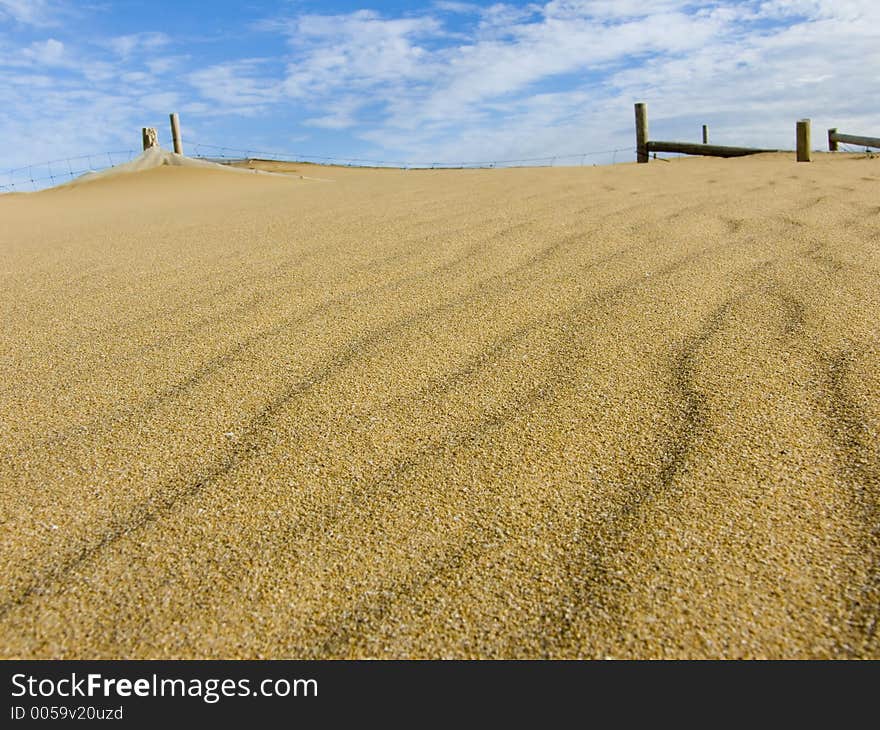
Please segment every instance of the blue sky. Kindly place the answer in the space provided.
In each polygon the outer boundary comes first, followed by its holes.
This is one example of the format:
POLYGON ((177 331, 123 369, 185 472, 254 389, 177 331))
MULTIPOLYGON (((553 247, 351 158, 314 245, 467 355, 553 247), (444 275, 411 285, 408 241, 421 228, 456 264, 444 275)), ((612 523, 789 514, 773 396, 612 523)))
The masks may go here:
POLYGON ((880 134, 880 103, 876 102, 880 54, 880 29, 873 0, 759 0, 743 2, 691 2, 687 0, 558 0, 532 3, 287 1, 249 0, 204 2, 111 0, 0 0, 0 169, 72 155, 138 147, 141 126, 157 126, 167 138, 167 113, 180 112, 187 151, 211 151, 194 144, 339 157, 420 162, 484 161, 575 154, 633 146, 632 103, 649 102, 652 138, 699 140, 700 124, 709 123, 712 142, 793 147, 795 119, 812 117, 817 147, 827 126, 862 134, 880 134))

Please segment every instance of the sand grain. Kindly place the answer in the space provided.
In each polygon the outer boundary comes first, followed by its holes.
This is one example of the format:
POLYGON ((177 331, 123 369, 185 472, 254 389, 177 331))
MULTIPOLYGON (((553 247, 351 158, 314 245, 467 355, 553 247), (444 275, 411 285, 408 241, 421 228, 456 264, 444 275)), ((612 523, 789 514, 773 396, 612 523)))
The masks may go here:
POLYGON ((0 654, 4 657, 880 657, 877 622, 880 599, 880 235, 875 160, 821 154, 810 166, 773 154, 735 160, 692 159, 644 166, 527 170, 419 171, 320 169, 323 185, 297 166, 293 178, 225 174, 222 170, 165 167, 38 194, 0 196, 0 353, 0 654))

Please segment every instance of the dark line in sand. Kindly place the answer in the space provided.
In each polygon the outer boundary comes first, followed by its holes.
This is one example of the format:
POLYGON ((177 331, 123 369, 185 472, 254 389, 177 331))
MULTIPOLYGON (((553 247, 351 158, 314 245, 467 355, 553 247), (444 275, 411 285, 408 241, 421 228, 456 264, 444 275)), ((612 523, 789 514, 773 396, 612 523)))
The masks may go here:
MULTIPOLYGON (((365 347, 384 342, 400 330, 412 327, 444 311, 459 307, 483 294, 488 281, 505 280, 511 272, 501 272, 470 288, 469 295, 379 328, 332 353, 328 362, 280 393, 256 413, 242 433, 238 443, 225 455, 199 477, 177 489, 154 495, 124 520, 105 532, 96 542, 82 546, 62 561, 61 565, 30 582, 18 595, 0 604, 0 618, 39 592, 46 581, 56 581, 75 567, 134 530, 157 520, 179 503, 195 495, 245 463, 263 448, 261 440, 269 420, 292 401, 326 380, 357 358, 365 347)), ((515 273, 522 274, 548 257, 543 249, 532 256, 530 260, 514 268, 515 273)), ((583 235, 573 235, 557 241, 549 247, 556 252, 564 246, 582 240, 583 235)), ((625 253, 626 248, 610 253, 608 259, 617 258, 625 253)))
MULTIPOLYGON (((839 478, 848 486, 850 502, 863 521, 861 536, 862 546, 870 561, 869 572, 865 584, 858 588, 862 600, 850 602, 850 614, 854 629, 848 632, 848 641, 837 641, 837 653, 851 657, 868 657, 877 655, 877 625, 880 620, 880 451, 871 448, 867 420, 846 384, 848 365, 855 357, 855 351, 846 348, 832 354, 816 348, 811 355, 819 386, 817 407, 823 417, 821 422, 834 447, 834 468, 839 478)), ((779 286, 771 292, 787 309, 789 325, 786 334, 797 334, 805 339, 806 309, 804 302, 779 286)), ((822 258, 815 254, 820 245, 805 254, 828 273, 822 258)), ((839 273, 839 266, 829 273, 839 273)))
POLYGON ((823 398, 829 435, 835 446, 835 464, 838 475, 849 487, 851 500, 863 520, 862 541, 863 548, 870 557, 869 573, 865 583, 860 589, 861 599, 853 602, 851 609, 855 630, 854 638, 861 642, 860 648, 841 644, 840 651, 851 656, 867 657, 876 655, 877 625, 880 618, 880 500, 880 456, 876 448, 871 449, 865 417, 846 384, 848 367, 854 355, 851 351, 842 350, 830 355, 820 354, 823 398))
MULTIPOLYGON (((429 561, 429 567, 412 572, 403 592, 393 581, 377 592, 384 595, 396 590, 395 596, 407 595, 426 585, 438 575, 450 573, 462 560, 468 545, 477 545, 485 541, 487 534, 479 528, 476 533, 469 536, 464 547, 459 546, 429 561)), ((322 656, 335 656, 340 652, 351 634, 368 617, 380 617, 391 604, 391 600, 383 599, 378 602, 368 600, 360 601, 354 608, 347 610, 345 622, 334 622, 333 638, 325 640, 322 645, 322 656)), ((517 417, 533 409, 536 404, 546 401, 551 395, 544 383, 530 391, 528 396, 515 404, 507 415, 499 414, 483 420, 477 427, 462 434, 455 440, 455 445, 485 436, 489 431, 502 427, 517 417)), ((611 303, 621 295, 645 285, 643 277, 634 277, 602 294, 600 299, 578 308, 568 317, 575 321, 576 315, 593 308, 611 303)), ((660 477, 662 489, 666 489, 685 458, 690 444, 683 444, 677 448, 671 459, 661 470, 660 477)), ((693 338, 703 345, 722 324, 723 319, 730 307, 730 302, 724 302, 713 317, 713 321, 693 338)), ((385 482, 392 483, 395 476, 419 465, 425 456, 436 453, 438 446, 430 445, 421 450, 419 459, 394 466, 386 476, 385 482)), ((687 256, 657 272, 657 279, 670 275, 694 260, 705 257, 705 253, 687 256)), ((699 394, 691 392, 686 421, 693 425, 699 421, 702 407, 699 394)), ((572 377, 576 369, 576 358, 560 357, 564 372, 556 375, 555 382, 572 377)), ((375 496, 375 491, 371 490, 349 504, 357 506, 375 496)), ((627 505, 616 519, 621 520, 642 505, 627 505)), ((692 368, 686 346, 682 360, 686 369, 692 368)), ((639 485, 633 485, 633 495, 639 485)), ((762 268, 768 264, 761 264, 756 269, 762 268)))

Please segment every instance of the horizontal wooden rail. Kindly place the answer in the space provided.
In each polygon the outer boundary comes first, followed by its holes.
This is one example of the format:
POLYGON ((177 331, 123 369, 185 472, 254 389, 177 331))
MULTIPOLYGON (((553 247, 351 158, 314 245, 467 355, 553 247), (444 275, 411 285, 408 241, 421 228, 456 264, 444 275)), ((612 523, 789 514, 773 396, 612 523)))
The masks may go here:
POLYGON ((838 133, 836 129, 828 129, 829 151, 837 151, 837 143, 841 143, 857 145, 868 147, 880 148, 880 138, 863 136, 838 133))
POLYGON ((722 157, 737 157, 761 153, 774 152, 778 150, 712 145, 707 144, 659 141, 648 141, 646 146, 648 152, 663 152, 722 157))

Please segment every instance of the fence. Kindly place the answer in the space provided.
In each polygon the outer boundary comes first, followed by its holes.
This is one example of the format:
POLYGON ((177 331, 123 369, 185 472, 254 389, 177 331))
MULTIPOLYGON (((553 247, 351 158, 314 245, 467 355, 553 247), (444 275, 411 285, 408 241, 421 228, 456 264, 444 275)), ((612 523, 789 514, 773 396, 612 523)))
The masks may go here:
MULTIPOLYGON (((637 163, 648 163, 651 152, 662 152, 721 157, 736 157, 768 152, 777 152, 780 150, 708 145, 708 127, 703 124, 702 131, 703 143, 657 141, 649 139, 648 128, 647 105, 643 103, 635 103, 636 147, 637 163)), ((828 149, 833 152, 838 151, 840 144, 857 145, 866 148, 880 148, 880 137, 873 137, 840 133, 835 127, 828 130, 828 149)), ((796 122, 796 159, 800 162, 811 162, 811 119, 801 119, 796 122)))
POLYGON ((0 175, 0 192, 19 192, 34 191, 68 182, 86 173, 103 170, 133 159, 140 151, 133 150, 112 151, 36 163, 3 171, 0 175))
MULTIPOLYGON (((486 161, 437 162, 409 162, 378 160, 350 157, 320 156, 288 152, 233 148, 189 141, 188 148, 194 157, 224 164, 258 159, 291 163, 302 162, 324 165, 339 165, 351 167, 381 167, 411 170, 424 169, 481 169, 519 167, 579 166, 589 164, 613 164, 619 161, 630 160, 634 148, 625 148, 517 159, 505 159, 486 161)), ((131 160, 141 152, 138 148, 85 155, 32 164, 0 172, 0 193, 35 191, 68 182, 85 173, 99 171, 131 160)))
MULTIPOLYGON (((133 147, 129 149, 111 150, 35 163, 0 171, 0 193, 19 192, 31 192, 68 182, 86 173, 100 171, 129 161, 140 154, 140 150, 133 147)), ((172 141, 167 135, 160 135, 161 142, 172 141)))
POLYGON ((485 169, 511 167, 522 167, 581 166, 603 156, 609 157, 611 165, 624 157, 625 153, 632 153, 634 148, 623 148, 515 159, 502 159, 478 161, 415 161, 381 160, 355 157, 321 156, 291 152, 267 151, 258 149, 232 148, 196 142, 189 142, 188 147, 193 150, 193 156, 219 162, 240 162, 250 160, 261 160, 295 162, 304 162, 315 164, 354 167, 377 167, 403 169, 485 169))
MULTIPOLYGON (((702 125, 702 143, 649 140, 647 107, 646 103, 635 103, 636 147, 552 155, 530 158, 448 162, 425 162, 378 160, 353 157, 311 155, 294 152, 270 152, 255 149, 233 148, 197 142, 189 142, 194 157, 227 164, 257 160, 359 167, 385 167, 403 169, 458 169, 519 167, 568 166, 616 163, 628 153, 636 152, 636 162, 648 163, 651 153, 666 153, 726 157, 736 157, 780 150, 758 148, 712 145, 708 144, 708 126, 702 125)), ((133 148, 67 158, 27 165, 0 172, 0 193, 9 192, 34 191, 66 182, 86 173, 102 170, 131 160, 139 153, 133 148)), ((836 128, 828 129, 829 151, 837 151, 841 143, 880 148, 880 138, 839 133, 836 128)), ((796 124, 797 161, 810 161, 810 119, 801 119, 796 124)), ((171 114, 172 143, 176 153, 182 150, 178 114, 171 114)), ((144 128, 143 147, 147 147, 147 132, 158 133, 152 128, 144 128)))
POLYGON ((828 130, 828 145, 829 151, 838 151, 840 143, 856 145, 868 148, 880 148, 880 138, 839 133, 836 127, 828 130))
POLYGON ((675 142, 671 141, 649 140, 648 125, 647 103, 635 103, 636 134, 636 145, 637 163, 648 163, 651 153, 661 152, 722 157, 726 158, 743 156, 767 152, 774 152, 779 150, 713 145, 708 144, 708 126, 703 124, 702 131, 703 143, 675 142))

